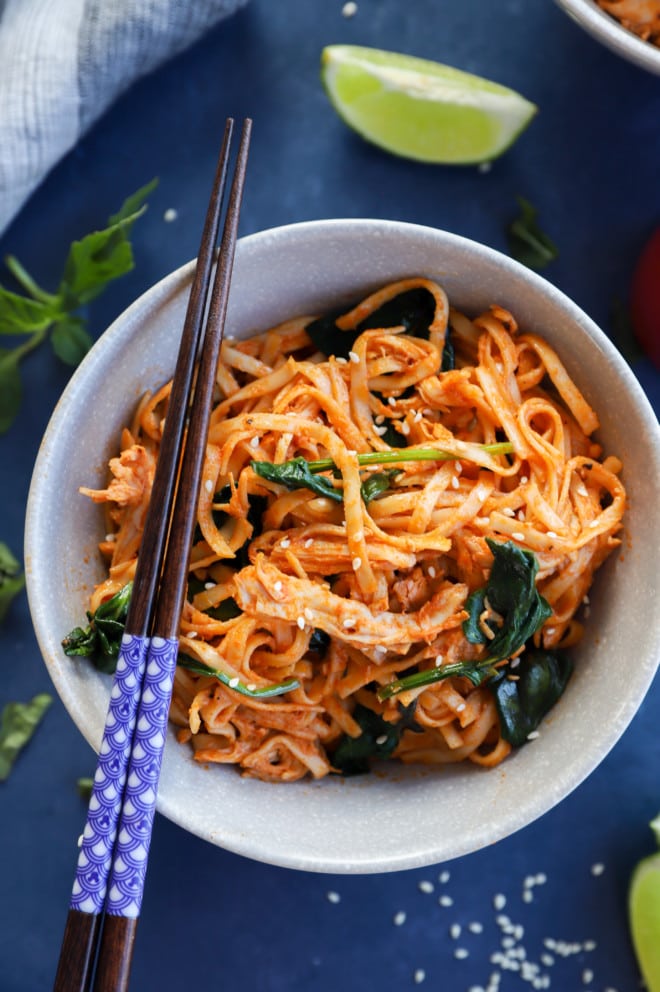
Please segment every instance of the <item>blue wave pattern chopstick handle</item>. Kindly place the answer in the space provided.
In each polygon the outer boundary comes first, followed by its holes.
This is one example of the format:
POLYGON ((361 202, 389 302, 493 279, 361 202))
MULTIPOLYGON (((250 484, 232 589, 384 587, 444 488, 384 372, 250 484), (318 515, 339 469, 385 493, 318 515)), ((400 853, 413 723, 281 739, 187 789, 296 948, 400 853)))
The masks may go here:
POLYGON ((149 639, 142 636, 123 634, 96 772, 74 881, 70 907, 89 914, 99 914, 103 911, 107 881, 117 829, 121 799, 126 779, 126 768, 131 747, 145 662, 149 646, 149 639))
POLYGON ((159 776, 167 729, 170 701, 178 651, 178 638, 169 639, 153 636, 150 643, 139 708, 118 831, 116 850, 108 885, 106 912, 113 915, 134 918, 139 916, 155 809, 159 776))

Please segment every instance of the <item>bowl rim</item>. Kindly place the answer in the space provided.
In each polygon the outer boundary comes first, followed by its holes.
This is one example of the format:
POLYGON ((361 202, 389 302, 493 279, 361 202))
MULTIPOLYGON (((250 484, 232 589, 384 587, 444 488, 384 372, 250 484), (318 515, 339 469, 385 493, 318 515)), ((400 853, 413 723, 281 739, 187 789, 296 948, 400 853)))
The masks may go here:
POLYGON ((660 74, 660 48, 640 38, 622 25, 619 21, 604 10, 593 0, 555 0, 558 5, 590 34, 615 53, 652 73, 660 74))
MULTIPOLYGON (((422 854, 418 848, 398 857, 340 858, 326 854, 323 858, 289 850, 285 854, 264 850, 263 844, 246 836, 226 838, 221 829, 211 835, 191 824, 176 797, 159 795, 157 809, 184 829, 237 854, 268 863, 303 870, 348 873, 380 872, 418 867, 462 856, 511 835, 553 808, 589 776, 619 740, 636 713, 653 680, 660 660, 660 634, 656 631, 654 651, 635 672, 635 691, 617 710, 615 725, 599 744, 555 778, 554 786, 542 800, 534 799, 533 809, 510 810, 497 831, 481 825, 469 838, 455 838, 448 853, 446 839, 430 840, 422 854)), ((576 323, 615 367, 617 376, 629 392, 642 419, 649 425, 650 468, 660 481, 660 428, 648 398, 624 359, 598 326, 568 297, 541 276, 507 256, 479 242, 437 228, 395 220, 350 218, 311 220, 266 229, 240 238, 237 256, 266 241, 280 242, 303 236, 332 235, 338 232, 351 237, 367 233, 404 235, 468 250, 496 265, 504 273, 516 273, 576 323)), ((50 646, 33 573, 33 548, 39 525, 40 483, 39 467, 46 454, 50 442, 66 419, 69 407, 77 401, 78 384, 91 374, 115 339, 131 338, 136 324, 154 307, 183 291, 192 278, 194 258, 154 283, 114 320, 74 373, 53 412, 37 456, 27 503, 25 538, 26 579, 28 598, 38 643, 57 692, 79 730, 96 751, 98 727, 80 711, 79 701, 71 691, 72 687, 48 662, 50 646)))

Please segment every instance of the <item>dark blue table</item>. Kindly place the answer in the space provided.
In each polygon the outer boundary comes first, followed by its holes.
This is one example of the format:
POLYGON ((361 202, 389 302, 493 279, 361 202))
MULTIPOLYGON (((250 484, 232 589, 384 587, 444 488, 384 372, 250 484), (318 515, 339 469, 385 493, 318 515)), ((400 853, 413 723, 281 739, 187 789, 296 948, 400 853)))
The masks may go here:
MULTIPOLYGON (((147 286, 195 254, 221 124, 227 114, 253 116, 255 128, 242 233, 309 218, 361 216, 394 218, 438 226, 506 251, 505 228, 516 211, 516 195, 526 195, 539 209, 541 222, 558 244, 561 256, 544 273, 612 334, 611 308, 625 299, 633 262, 652 226, 660 221, 660 81, 602 49, 547 0, 360 0, 356 17, 342 17, 342 0, 252 0, 248 7, 156 74, 136 85, 54 171, 1 240, 2 254, 13 251, 47 288, 56 283, 69 241, 103 224, 126 195, 157 174, 161 180, 148 213, 133 229, 137 267, 92 306, 89 323, 95 337, 147 286), (540 114, 519 142, 490 169, 429 167, 390 157, 361 141, 336 118, 319 84, 319 51, 333 41, 396 49, 446 62, 513 86, 539 105, 540 114), (169 207, 177 211, 176 221, 163 220, 169 207)), ((635 992, 639 980, 627 932, 626 891, 632 866, 654 846, 646 823, 660 810, 658 723, 660 683, 656 682, 630 728, 596 772, 556 809, 506 841, 448 865, 378 876, 332 877, 294 872, 248 861, 191 837, 161 817, 157 818, 133 973, 134 990, 202 989, 309 992, 405 989, 416 985, 455 992, 487 986, 505 939, 511 938, 560 990, 635 992), (506 897, 499 911, 493 897, 506 897)), ((95 758, 57 699, 8 782, 0 786, 0 991, 40 992, 52 981, 69 898, 78 835, 86 813, 75 780, 93 772, 95 758)), ((26 497, 37 446, 69 372, 44 348, 25 363, 25 398, 19 422, 0 440, 1 536, 20 555, 26 497)), ((0 704, 51 689, 22 595, 0 631, 0 704)), ((660 377, 643 358, 632 365, 658 410, 660 377)), ((501 992, 533 987, 528 966, 502 973, 501 992)))

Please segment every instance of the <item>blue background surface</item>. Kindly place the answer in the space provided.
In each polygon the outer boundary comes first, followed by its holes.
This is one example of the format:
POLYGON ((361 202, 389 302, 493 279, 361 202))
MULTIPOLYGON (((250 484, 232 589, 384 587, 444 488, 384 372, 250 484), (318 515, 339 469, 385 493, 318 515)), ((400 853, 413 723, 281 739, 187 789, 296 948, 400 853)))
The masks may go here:
MULTIPOLYGON (((660 79, 624 62, 589 38, 557 7, 543 0, 359 0, 356 17, 342 17, 342 0, 252 0, 248 7, 156 73, 136 84, 52 173, 0 241, 0 253, 14 252, 43 285, 54 289, 69 241, 101 226, 126 196, 155 175, 161 178, 147 215, 134 227, 136 268, 91 306, 89 326, 95 338, 141 291, 195 254, 224 117, 252 115, 255 127, 241 231, 245 234, 279 224, 324 217, 385 217, 438 226, 506 251, 505 231, 521 194, 538 206, 541 224, 559 245, 560 257, 543 273, 612 335, 612 305, 625 300, 634 261, 651 229, 660 222, 660 79), (538 105, 541 112, 517 143, 490 171, 421 165, 388 156, 351 133, 331 110, 319 80, 319 51, 333 42, 364 44, 434 58, 513 86, 538 105), (179 212, 175 222, 164 222, 168 207, 179 212)), ((504 842, 444 866, 375 876, 336 877, 301 873, 252 862, 208 845, 157 816, 133 970, 134 990, 205 989, 310 992, 416 988, 415 970, 426 972, 420 987, 458 992, 487 984, 502 937, 492 900, 496 893, 507 897, 504 913, 523 926, 528 959, 539 962, 545 937, 597 944, 543 966, 555 989, 634 992, 640 982, 627 931, 626 902, 629 877, 635 862, 654 848, 647 822, 660 810, 658 713, 660 685, 657 679, 636 718, 600 767, 554 810, 504 842), (528 904, 521 899, 524 878, 542 872, 548 877, 528 904), (484 924, 480 935, 465 931, 470 920, 484 924), (448 932, 453 922, 464 926, 458 942, 448 932), (470 952, 463 960, 453 957, 457 945, 470 952), (395 927, 393 917, 402 910, 407 920, 395 927), (453 897, 453 906, 439 905, 442 894, 453 897), (433 883, 433 892, 419 890, 420 881, 433 883)), ((93 773, 95 758, 57 699, 0 793, 0 992, 37 992, 50 987, 56 965, 85 810, 75 780, 93 773)), ((1 538, 20 554, 29 479, 41 436, 69 374, 45 346, 24 363, 25 397, 19 421, 0 441, 1 538)), ((31 628, 25 596, 19 597, 0 633, 0 705, 52 689, 31 628)), ((638 356, 632 367, 659 410, 660 374, 638 356)), ((533 987, 517 973, 502 973, 501 992, 533 987)))

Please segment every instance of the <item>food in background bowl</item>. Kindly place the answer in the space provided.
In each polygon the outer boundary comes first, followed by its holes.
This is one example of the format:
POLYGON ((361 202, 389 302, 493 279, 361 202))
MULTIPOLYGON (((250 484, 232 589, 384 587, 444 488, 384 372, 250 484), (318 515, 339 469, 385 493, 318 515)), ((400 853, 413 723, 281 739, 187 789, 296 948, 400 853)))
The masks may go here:
MULTIPOLYGON (((522 334, 539 333, 560 356, 568 375, 601 420, 597 438, 605 453, 619 454, 624 462, 622 480, 629 495, 621 546, 601 567, 590 590, 589 616, 582 641, 571 650, 574 667, 567 690, 541 726, 541 734, 491 770, 461 761, 441 769, 383 761, 375 774, 345 778, 337 774, 280 787, 192 760, 172 730, 166 745, 157 809, 195 834, 238 853, 275 864, 320 871, 377 872, 440 862, 478 849, 508 835, 552 808, 595 768, 624 731, 641 702, 657 668, 660 632, 654 622, 660 534, 655 508, 660 484, 660 434, 655 416, 632 373, 610 342, 576 306, 538 275, 490 249, 438 230, 390 221, 347 220, 314 222, 264 232, 239 241, 228 313, 228 331, 239 342, 296 314, 320 314, 347 306, 391 282, 421 274, 441 285, 458 311, 472 315, 486 313, 493 302, 514 314, 522 334)), ((102 509, 77 493, 80 483, 102 490, 107 481, 107 461, 117 452, 122 430, 146 389, 155 390, 172 375, 190 284, 192 266, 185 266, 145 293, 103 336, 73 376, 51 420, 36 465, 29 499, 26 544, 27 583, 34 625, 53 682, 77 725, 93 746, 99 748, 108 700, 109 680, 84 658, 67 658, 61 647, 62 634, 77 625, 94 586, 105 578, 97 546, 103 528, 102 509)))
POLYGON ((660 73, 660 5, 657 0, 555 0, 558 4, 580 25, 597 40, 620 56, 651 72, 660 73))
MULTIPOLYGON (((452 308, 440 284, 424 278, 410 278, 386 286, 339 313, 318 317, 300 316, 240 342, 225 343, 217 377, 219 396, 211 417, 171 715, 198 761, 236 765, 244 775, 275 782, 367 772, 375 759, 441 765, 465 760, 491 768, 539 733, 538 726, 563 692, 572 669, 568 651, 583 635, 577 612, 588 597, 594 572, 617 544, 626 497, 617 475, 621 464, 591 438, 599 422, 550 346, 536 333, 520 334, 511 313, 495 305, 472 321, 452 308)), ((73 631, 63 643, 67 654, 92 656, 106 671, 118 654, 128 585, 133 580, 169 398, 170 383, 143 398, 114 459, 106 488, 80 490, 107 509, 101 550, 110 572, 90 597, 91 624, 73 631)))

